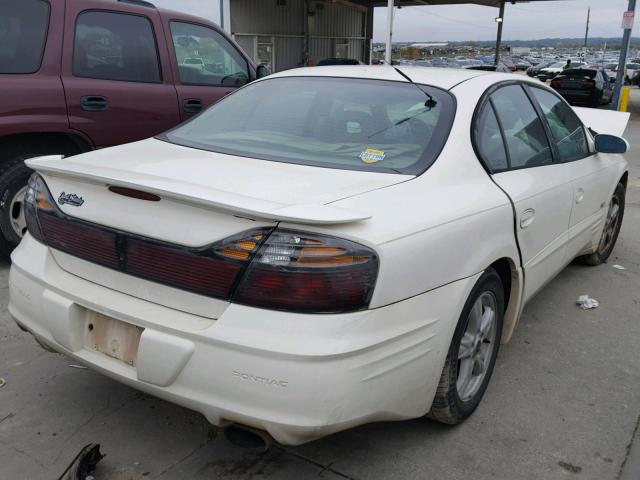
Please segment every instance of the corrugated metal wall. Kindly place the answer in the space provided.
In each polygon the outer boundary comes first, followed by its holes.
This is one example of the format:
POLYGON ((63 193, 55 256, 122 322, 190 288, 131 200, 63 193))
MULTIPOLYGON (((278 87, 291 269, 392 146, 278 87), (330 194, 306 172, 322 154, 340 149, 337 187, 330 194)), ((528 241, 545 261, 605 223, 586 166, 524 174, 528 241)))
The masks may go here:
MULTIPOLYGON (((307 18, 305 4, 305 0, 285 0, 284 5, 277 5, 277 0, 231 0, 231 30, 239 44, 257 61, 257 52, 255 46, 259 34, 261 42, 265 41, 265 37, 270 37, 274 48, 274 71, 278 71, 302 66, 304 57, 305 34, 307 18)), ((309 19, 308 24, 310 40, 309 45, 309 63, 313 65, 323 59, 337 56, 337 44, 346 44, 348 57, 364 61, 367 42, 365 38, 366 12, 353 6, 323 1, 310 1, 310 10, 316 12, 309 19)))

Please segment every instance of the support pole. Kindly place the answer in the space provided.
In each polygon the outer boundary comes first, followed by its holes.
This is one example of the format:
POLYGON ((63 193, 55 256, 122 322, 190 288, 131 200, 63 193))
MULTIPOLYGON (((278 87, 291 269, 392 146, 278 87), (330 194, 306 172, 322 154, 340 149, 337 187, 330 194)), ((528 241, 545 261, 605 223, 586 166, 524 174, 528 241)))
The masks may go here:
POLYGON ((496 43, 495 58, 494 62, 497 67, 500 57, 500 52, 502 37, 502 32, 504 21, 504 16, 505 4, 504 0, 500 3, 498 27, 496 43))
MULTIPOLYGON (((619 61, 618 66, 614 92, 612 103, 612 108, 617 110, 620 107, 621 91, 624 79, 626 62, 631 36, 632 27, 624 30, 619 61)), ((628 7, 628 11, 635 11, 636 0, 629 0, 628 7)))
POLYGON ((392 61, 392 46, 394 15, 394 0, 388 0, 387 14, 388 28, 388 32, 386 48, 385 55, 385 60, 387 64, 391 65, 392 61))

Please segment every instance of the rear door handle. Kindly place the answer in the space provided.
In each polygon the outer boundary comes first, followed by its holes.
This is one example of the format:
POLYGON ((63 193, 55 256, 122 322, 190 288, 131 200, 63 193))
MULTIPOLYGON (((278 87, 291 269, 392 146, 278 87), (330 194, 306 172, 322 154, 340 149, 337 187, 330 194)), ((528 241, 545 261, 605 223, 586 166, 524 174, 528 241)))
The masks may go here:
POLYGON ((86 111, 91 112, 99 112, 108 110, 108 101, 106 97, 102 96, 82 96, 81 99, 81 108, 86 111))
POLYGON ((535 210, 531 208, 524 210, 521 215, 520 222, 520 226, 522 229, 526 229, 528 227, 534 222, 535 218, 535 210))
POLYGON ((581 203, 584 199, 584 191, 582 188, 578 188, 575 194, 575 203, 577 204, 581 203))
POLYGON ((192 113, 197 113, 201 111, 203 107, 202 101, 199 99, 185 99, 183 102, 183 109, 185 112, 192 113))

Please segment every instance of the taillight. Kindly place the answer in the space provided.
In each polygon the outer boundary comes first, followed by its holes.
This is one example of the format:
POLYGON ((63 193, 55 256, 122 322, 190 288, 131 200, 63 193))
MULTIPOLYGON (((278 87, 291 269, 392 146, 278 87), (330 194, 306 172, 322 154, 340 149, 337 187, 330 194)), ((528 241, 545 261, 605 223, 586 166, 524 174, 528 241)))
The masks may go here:
POLYGON ((551 79, 550 85, 553 87, 560 86, 562 82, 561 81, 560 79, 553 79, 552 81, 551 79))
POLYGON ((170 244, 105 227, 67 216, 56 205, 43 179, 35 173, 30 179, 25 198, 25 214, 29 233, 38 240, 53 248, 97 264, 151 281, 203 295, 261 308, 307 313, 351 312, 367 308, 371 299, 378 272, 378 257, 370 248, 354 242, 325 235, 269 228, 260 228, 244 232, 208 246, 193 248, 170 244))
POLYGON ((39 241, 44 242, 44 240, 38 218, 38 212, 56 213, 57 208, 43 180, 39 175, 34 173, 29 179, 25 196, 25 217, 27 228, 30 234, 39 241))
POLYGON ((594 87, 596 82, 593 80, 584 80, 582 84, 582 88, 586 89, 590 89, 594 87))
POLYGON ((373 292, 378 272, 378 257, 372 250, 358 243, 323 235, 276 229, 264 242, 250 264, 233 297, 232 302, 263 308, 308 313, 348 312, 367 308, 373 292))

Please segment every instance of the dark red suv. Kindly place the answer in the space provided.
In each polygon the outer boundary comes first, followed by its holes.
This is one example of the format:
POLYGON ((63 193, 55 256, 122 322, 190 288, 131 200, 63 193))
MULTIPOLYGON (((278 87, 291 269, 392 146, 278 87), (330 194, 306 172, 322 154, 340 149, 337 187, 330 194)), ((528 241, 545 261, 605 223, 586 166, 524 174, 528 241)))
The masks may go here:
POLYGON ((22 207, 23 195, 30 172, 23 162, 25 158, 50 154, 73 155, 90 150, 134 141, 156 135, 183 121, 244 84, 269 73, 265 67, 257 67, 231 38, 216 25, 204 19, 156 8, 143 0, 1 0, 0 5, 0 253, 7 254, 17 245, 26 229, 22 207))

